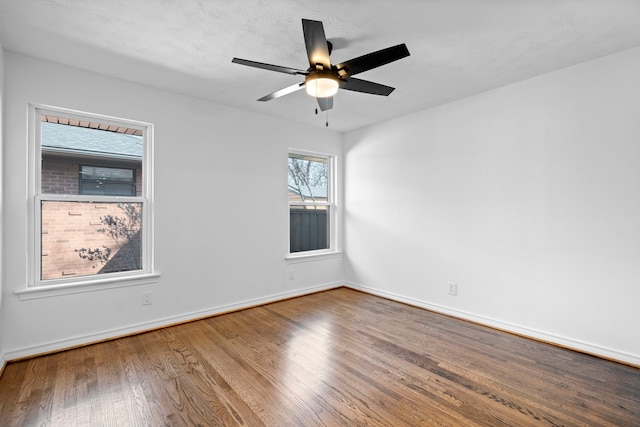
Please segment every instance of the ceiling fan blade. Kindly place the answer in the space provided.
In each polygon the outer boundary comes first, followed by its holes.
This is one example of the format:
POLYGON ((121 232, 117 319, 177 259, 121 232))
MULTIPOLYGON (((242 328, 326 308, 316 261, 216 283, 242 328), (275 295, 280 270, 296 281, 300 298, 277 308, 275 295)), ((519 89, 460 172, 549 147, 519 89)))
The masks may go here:
POLYGON ((333 97, 327 97, 323 98, 316 98, 321 111, 325 111, 333 108, 333 97))
POLYGON ((309 62, 312 69, 316 69, 317 64, 321 64, 325 70, 330 70, 331 68, 328 45, 325 35, 323 25, 321 21, 302 19, 302 23, 305 42, 309 62))
POLYGON ((268 64, 254 61, 237 58, 233 58, 231 62, 252 67, 264 69, 288 74, 297 75, 305 75, 309 74, 306 71, 282 66, 268 64))
POLYGON ((405 43, 384 49, 361 56, 336 65, 337 71, 344 70, 347 76, 349 76, 364 72, 403 58, 410 55, 405 43))
POLYGON ((292 93, 305 87, 305 82, 301 82, 279 90, 265 96, 257 100, 260 101, 267 101, 281 97, 288 94, 292 93))
POLYGON ((352 91, 378 95, 387 96, 396 89, 395 88, 361 79, 357 79, 351 77, 346 80, 340 82, 340 88, 352 91))

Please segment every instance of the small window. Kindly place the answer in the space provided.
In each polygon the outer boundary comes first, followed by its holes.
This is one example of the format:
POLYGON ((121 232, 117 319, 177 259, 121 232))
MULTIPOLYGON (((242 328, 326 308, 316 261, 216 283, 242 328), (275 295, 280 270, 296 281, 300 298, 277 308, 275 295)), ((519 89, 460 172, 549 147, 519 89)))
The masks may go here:
POLYGON ((30 282, 34 285, 50 285, 70 283, 117 274, 124 278, 152 272, 152 248, 150 200, 151 159, 146 153, 150 153, 150 125, 63 110, 34 108, 34 173, 33 182, 34 212, 33 277, 30 282))
POLYGON ((289 227, 289 250, 290 254, 311 251, 326 251, 335 248, 332 240, 335 209, 331 188, 332 178, 332 157, 328 156, 297 153, 290 153, 288 160, 289 227))
POLYGON ((128 169, 82 165, 80 168, 80 194, 95 195, 128 196, 136 196, 135 185, 135 176, 134 169, 128 169))

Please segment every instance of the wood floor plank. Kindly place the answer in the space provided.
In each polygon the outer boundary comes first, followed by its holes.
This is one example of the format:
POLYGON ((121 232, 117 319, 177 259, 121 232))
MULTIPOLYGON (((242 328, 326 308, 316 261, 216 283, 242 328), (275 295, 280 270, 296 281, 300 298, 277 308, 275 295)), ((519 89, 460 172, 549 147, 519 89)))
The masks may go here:
POLYGON ((368 415, 369 419, 384 419, 393 425, 404 424, 419 424, 422 420, 422 416, 410 399, 406 399, 396 390, 392 390, 385 386, 386 378, 374 374, 380 370, 379 366, 364 357, 371 351, 366 347, 359 347, 356 340, 342 340, 348 334, 348 330, 330 332, 325 326, 326 322, 320 321, 304 325, 297 322, 299 327, 308 331, 295 339, 300 349, 300 364, 309 366, 309 356, 303 349, 308 349, 316 353, 321 354, 328 349, 322 347, 328 343, 333 347, 329 349, 330 354, 339 352, 339 361, 332 361, 332 363, 341 363, 344 371, 350 372, 350 383, 338 383, 341 378, 332 378, 324 373, 333 371, 322 364, 315 372, 321 381, 333 383, 338 388, 352 394, 354 401, 374 401, 372 390, 385 397, 372 407, 377 411, 368 415), (391 412, 385 406, 389 402, 394 403, 391 412), (359 375, 361 371, 368 372, 366 377, 359 375), (324 340, 317 340, 322 336, 324 340), (366 395, 361 394, 363 390, 366 395), (339 345, 343 341, 343 346, 339 345))
MULTIPOLYGON (((427 374, 433 374, 425 369, 426 365, 434 365, 428 358, 417 355, 408 356, 405 354, 404 356, 400 355, 389 360, 401 361, 414 369, 417 364, 424 370, 420 374, 420 381, 424 381, 427 374)), ((369 354, 373 355, 389 353, 389 349, 381 352, 379 346, 389 346, 392 344, 387 341, 379 339, 370 334, 366 334, 366 348, 362 348, 359 357, 365 356, 369 354), (372 349, 379 350, 371 352, 372 349)), ((402 368, 398 362, 388 366, 390 370, 385 370, 384 376, 381 377, 381 382, 388 382, 401 381, 405 378, 395 378, 392 374, 402 368)), ((478 422, 483 416, 487 418, 483 421, 492 425, 500 424, 492 417, 487 416, 482 412, 478 412, 474 417, 478 422)), ((367 372, 375 372, 374 366, 367 366, 364 360, 360 359, 361 365, 367 372)), ((446 405, 441 405, 448 414, 456 413, 454 411, 449 411, 446 405)), ((415 425, 416 420, 403 420, 411 425, 415 425)), ((429 402, 431 407, 437 404, 432 397, 429 402)), ((342 330, 339 335, 347 335, 349 331, 342 330)), ((363 341, 362 338, 350 342, 363 341)), ((398 400, 398 396, 394 396, 394 400, 398 400)), ((426 398, 426 392, 421 398, 426 398)), ((377 361, 384 363, 383 359, 377 361)), ((442 380, 442 374, 438 377, 442 380)), ((458 401, 458 406, 462 402, 458 401)), ((413 388, 414 391, 419 389, 413 388)))
MULTIPOLYGON (((183 421, 188 425, 211 422, 222 424, 246 424, 239 416, 235 406, 244 406, 242 401, 224 381, 216 371, 206 362, 207 356, 203 356, 194 351, 190 344, 177 338, 183 335, 178 331, 162 331, 168 345, 168 348, 172 350, 165 355, 168 359, 169 374, 168 381, 164 381, 173 392, 172 402, 176 409, 175 417, 179 417, 181 411, 190 414, 198 414, 199 421, 191 415, 183 421), (185 375, 197 379, 195 382, 182 380, 185 375)), ((192 340, 196 338, 191 336, 192 340)))
MULTIPOLYGON (((271 320, 268 327, 263 323, 262 327, 258 328, 258 335, 244 338, 240 348, 245 349, 244 356, 256 364, 256 369, 266 376, 276 385, 279 381, 268 372, 262 372, 259 366, 266 359, 271 359, 267 366, 276 366, 282 354, 287 356, 286 370, 288 379, 282 392, 294 397, 297 395, 310 396, 305 402, 297 398, 295 400, 299 410, 308 414, 311 420, 318 417, 317 423, 324 424, 321 418, 324 414, 323 407, 328 406, 340 413, 339 407, 352 414, 357 414, 363 420, 384 419, 393 425, 399 421, 395 416, 387 411, 381 406, 374 408, 365 408, 355 402, 363 400, 355 393, 360 389, 350 384, 334 384, 334 387, 327 387, 324 378, 316 377, 318 370, 323 371, 327 370, 325 361, 328 351, 315 334, 313 342, 304 343, 301 341, 309 335, 304 331, 297 330, 271 316, 266 316, 271 320), (291 331, 285 340, 277 335, 277 331, 286 329, 291 331), (310 405, 316 396, 324 396, 323 401, 315 401, 322 406, 310 405), (336 398, 335 388, 342 390, 340 399, 336 398), (369 413, 374 409, 378 412, 374 418, 369 413), (299 355, 303 360, 297 360, 299 355)), ((346 365, 344 370, 351 370, 352 366, 346 365)), ((343 381, 338 378, 332 382, 343 381)))
POLYGON ((98 403, 102 403, 102 421, 105 425, 116 426, 121 424, 121 420, 126 418, 126 404, 120 392, 122 366, 115 350, 117 345, 116 341, 111 341, 102 343, 96 345, 95 356, 97 379, 97 385, 98 403))
POLYGON ((341 288, 28 360, 8 364, 0 381, 0 426, 42 425, 47 426, 101 425, 234 426, 432 426, 516 426, 535 425, 640 426, 640 369, 585 355, 344 288, 341 288))

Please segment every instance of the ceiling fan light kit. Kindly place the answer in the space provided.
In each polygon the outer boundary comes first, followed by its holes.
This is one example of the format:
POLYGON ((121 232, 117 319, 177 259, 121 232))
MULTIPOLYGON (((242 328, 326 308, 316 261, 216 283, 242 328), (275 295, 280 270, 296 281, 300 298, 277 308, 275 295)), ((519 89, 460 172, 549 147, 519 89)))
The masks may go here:
POLYGON ((317 98, 325 98, 334 96, 338 92, 339 84, 339 79, 330 73, 315 73, 309 75, 305 80, 305 89, 308 94, 317 98))
POLYGON ((316 98, 319 107, 323 111, 333 108, 333 97, 339 89, 384 96, 388 96, 395 88, 364 80, 353 78, 352 76, 409 56, 410 54, 405 44, 401 44, 374 52, 334 65, 330 63, 331 43, 326 39, 322 22, 312 20, 302 19, 303 32, 309 64, 308 70, 303 70, 237 58, 233 58, 232 63, 288 74, 305 76, 305 80, 262 97, 257 101, 268 101, 297 91, 304 88, 308 94, 316 98))

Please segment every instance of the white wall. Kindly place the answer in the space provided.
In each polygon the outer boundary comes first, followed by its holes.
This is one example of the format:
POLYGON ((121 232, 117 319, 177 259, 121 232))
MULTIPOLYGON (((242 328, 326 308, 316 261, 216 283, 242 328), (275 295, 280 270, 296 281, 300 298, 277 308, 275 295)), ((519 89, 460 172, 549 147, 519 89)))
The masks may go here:
POLYGON ((5 56, 5 178, 9 184, 5 188, 4 347, 8 359, 15 358, 189 318, 336 285, 343 277, 342 258, 286 265, 284 257, 288 248, 286 167, 288 147, 341 155, 343 136, 330 130, 306 127, 59 65, 7 52, 5 56), (155 221, 156 267, 162 274, 158 284, 132 287, 21 301, 12 292, 25 288, 27 281, 27 103, 43 104, 155 123, 155 221), (141 293, 146 290, 153 290, 153 306, 141 306, 141 293), (288 270, 295 270, 295 280, 288 280, 288 270))
POLYGON ((640 47, 351 133, 345 136, 345 222, 346 277, 353 284, 387 296, 635 364, 640 364, 640 308, 640 47), (448 282, 458 283, 458 296, 448 296, 448 282))
POLYGON ((3 294, 4 290, 3 281, 4 283, 3 232, 4 217, 3 198, 3 164, 4 138, 3 125, 4 77, 4 50, 0 44, 0 373, 5 365, 5 358, 3 333, 5 324, 4 319, 4 299, 3 294))
POLYGON ((341 135, 238 110, 11 53, 5 51, 3 104, 4 184, 2 223, 4 250, 0 283, 0 350, 11 359, 232 308, 335 285, 344 279, 373 292, 640 365, 640 343, 633 335, 640 321, 638 279, 640 271, 640 143, 640 49, 634 49, 345 135, 346 210, 345 215, 346 273, 340 258, 304 263, 285 264, 287 231, 286 156, 288 146, 341 155, 341 135), (156 267, 163 274, 158 284, 21 301, 12 293, 27 285, 27 104, 33 102, 156 123, 156 267), (152 289, 154 305, 141 306, 141 293, 152 289), (459 296, 447 296, 447 281, 458 282, 459 296), (295 281, 288 281, 287 270, 295 270, 295 281), (236 166, 239 161, 246 167, 241 173, 236 166))

